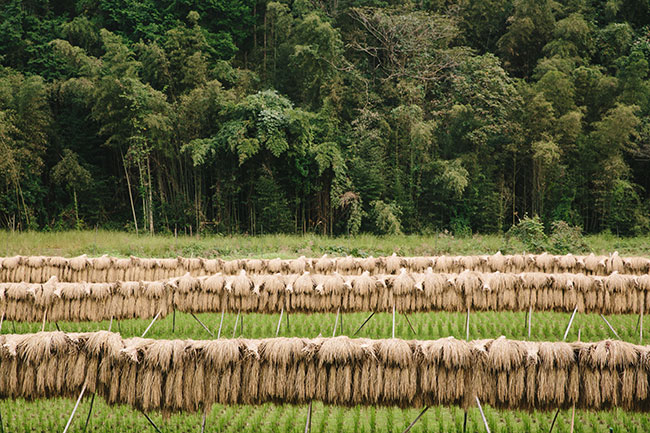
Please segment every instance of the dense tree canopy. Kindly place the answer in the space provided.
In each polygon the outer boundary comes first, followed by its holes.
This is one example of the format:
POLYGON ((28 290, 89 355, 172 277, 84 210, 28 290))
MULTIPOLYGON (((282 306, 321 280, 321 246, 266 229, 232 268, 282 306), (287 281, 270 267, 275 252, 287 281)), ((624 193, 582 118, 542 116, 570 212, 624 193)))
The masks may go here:
POLYGON ((607 230, 624 235, 650 231, 650 9, 646 0, 454 0, 450 1, 304 0, 226 0, 6 1, 0 7, 0 227, 27 229, 53 229, 88 226, 147 231, 212 231, 224 233, 312 232, 331 234, 418 232, 444 230, 456 233, 503 231, 525 215, 538 215, 548 224, 561 219, 591 232, 607 230))

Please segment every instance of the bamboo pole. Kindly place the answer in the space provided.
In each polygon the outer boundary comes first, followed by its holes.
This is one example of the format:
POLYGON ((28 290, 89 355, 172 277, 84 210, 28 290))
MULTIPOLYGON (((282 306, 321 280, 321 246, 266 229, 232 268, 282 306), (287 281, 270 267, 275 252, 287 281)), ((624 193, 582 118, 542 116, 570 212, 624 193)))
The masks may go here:
POLYGON ((469 341, 469 330, 470 312, 470 308, 469 306, 467 310, 466 323, 466 341, 469 341))
POLYGON ((161 431, 149 416, 143 411, 140 412, 145 416, 145 417, 151 425, 156 431, 158 433, 162 433, 161 431))
POLYGON ((193 318, 209 333, 213 338, 214 336, 214 335, 209 329, 194 313, 190 313, 193 318))
POLYGON ((310 400, 308 408, 308 412, 304 431, 305 433, 309 433, 311 430, 311 426, 312 406, 312 401, 310 400))
POLYGON ((429 406, 425 406, 425 407, 420 413, 409 425, 404 431, 403 433, 408 433, 411 429, 416 423, 424 414, 427 410, 428 410, 429 406))
POLYGON ((222 310, 220 322, 218 332, 217 339, 219 339, 221 334, 222 326, 223 323, 225 310, 222 310))
POLYGON ((0 433, 4 433, 4 429, 2 417, 1 412, 0 413, 0 433))
POLYGON ((600 314, 600 316, 605 322, 609 328, 614 334, 617 338, 617 339, 621 340, 620 336, 618 334, 609 322, 604 316, 605 315, 600 314))
POLYGON ((0 334, 2 331, 2 326, 4 321, 5 313, 6 312, 3 312, 1 317, 0 320, 0 334))
POLYGON ((577 304, 571 316, 562 341, 566 341, 566 339, 567 337, 573 321, 578 308, 577 304))
POLYGON ((232 338, 234 339, 235 337, 237 328, 239 321, 241 311, 241 307, 238 311, 236 318, 236 320, 233 331, 232 338))
POLYGON ((282 307, 279 320, 277 325, 276 332, 276 338, 279 334, 280 328, 282 320, 282 319, 284 312, 284 306, 282 306, 282 307))
POLYGON ((410 328, 414 335, 417 335, 417 333, 412 325, 410 320, 409 319, 408 315, 404 312, 403 313, 410 328))
POLYGON ((44 311, 43 319, 42 323, 42 327, 41 332, 44 332, 45 328, 46 319, 47 315, 47 306, 44 311))
POLYGON ((332 336, 333 337, 335 337, 336 333, 336 329, 338 325, 339 318, 340 312, 340 306, 337 310, 337 314, 336 317, 333 331, 332 336))
POLYGON ((155 317, 154 317, 152 321, 143 333, 141 337, 142 338, 144 338, 147 333, 153 325, 154 323, 157 319, 161 313, 162 312, 158 312, 155 317))
POLYGON ((392 315, 392 337, 394 340, 395 336, 395 328, 396 320, 395 322, 396 311, 395 304, 393 304, 392 315))
POLYGON ((370 319, 374 316, 375 312, 373 311, 370 315, 360 326, 355 332, 353 335, 354 336, 361 330, 370 319))
POLYGON ((529 308, 528 319, 528 340, 532 339, 531 338, 532 319, 532 303, 529 308))
POLYGON ((204 408, 202 420, 201 429, 201 433, 204 433, 205 429, 206 422, 206 418, 207 410, 204 408))
POLYGON ((463 429, 463 433, 466 433, 466 429, 467 425, 468 413, 466 409, 464 414, 463 429))
POLYGON ((639 314, 639 323, 640 327, 639 328, 639 344, 643 344, 643 311, 645 308, 645 299, 641 304, 641 314, 639 314))
POLYGON ((478 396, 475 397, 475 398, 481 415, 485 426, 486 428, 487 433, 491 433, 490 430, 489 426, 484 413, 482 407, 478 398, 478 396))
POLYGON ((113 315, 112 315, 109 323, 108 332, 111 332, 113 321, 113 315))
POLYGON ((570 428, 570 433, 573 433, 574 431, 575 413, 575 404, 574 402, 572 409, 572 414, 570 428))
POLYGON ((560 411, 560 409, 558 408, 554 417, 551 424, 549 431, 549 433, 552 433, 552 431, 554 427, 556 421, 560 411))
POLYGON ((175 333, 176 314, 176 311, 174 307, 173 309, 172 326, 172 333, 175 333))
POLYGON ((94 392, 91 399, 91 401, 88 414, 86 420, 83 430, 84 433, 85 433, 89 424, 90 419, 94 403, 95 397, 96 394, 94 392))
POLYGON ((75 413, 79 405, 84 393, 86 389, 86 383, 84 383, 84 385, 77 400, 72 412, 63 431, 63 433, 67 433, 73 419, 75 413))
POLYGON ((57 322, 55 320, 54 324, 55 322, 55 326, 57 330, 57 331, 61 332, 61 330, 57 322))

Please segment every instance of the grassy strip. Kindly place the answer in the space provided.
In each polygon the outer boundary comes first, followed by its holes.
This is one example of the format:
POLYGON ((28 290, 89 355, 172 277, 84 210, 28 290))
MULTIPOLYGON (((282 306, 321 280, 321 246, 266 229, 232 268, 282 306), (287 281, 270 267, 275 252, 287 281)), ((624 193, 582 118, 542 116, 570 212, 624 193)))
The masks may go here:
MULTIPOLYGON (((221 236, 215 235, 198 237, 194 236, 144 235, 137 236, 131 233, 106 231, 32 232, 13 233, 0 230, 0 255, 50 255, 73 256, 83 254, 94 256, 105 254, 120 256, 162 257, 193 256, 232 258, 253 257, 270 258, 274 257, 291 258, 301 256, 319 256, 326 253, 332 255, 378 256, 396 253, 403 255, 435 255, 450 254, 457 255, 503 253, 520 253, 526 251, 522 244, 513 240, 507 241, 500 235, 475 235, 471 237, 459 238, 442 234, 426 236, 386 236, 360 235, 353 238, 286 235, 244 236, 221 236)), ((621 238, 610 235, 593 235, 584 237, 589 250, 597 254, 606 254, 617 250, 622 255, 637 255, 650 256, 650 236, 631 238, 621 238)))

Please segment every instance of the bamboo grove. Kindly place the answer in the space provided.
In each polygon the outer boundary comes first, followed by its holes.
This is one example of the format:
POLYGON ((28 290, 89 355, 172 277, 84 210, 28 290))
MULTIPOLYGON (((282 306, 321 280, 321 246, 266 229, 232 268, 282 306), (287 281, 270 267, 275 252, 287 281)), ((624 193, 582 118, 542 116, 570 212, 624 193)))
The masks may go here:
POLYGON ((526 215, 539 215, 546 226, 562 220, 589 233, 643 234, 650 230, 650 135, 647 123, 650 112, 650 7, 646 0, 587 1, 519 0, 379 1, 365 0, 253 0, 206 2, 194 0, 42 1, 4 0, 0 7, 0 227, 19 230, 58 230, 90 227, 162 233, 312 233, 340 235, 360 233, 501 233, 526 215))

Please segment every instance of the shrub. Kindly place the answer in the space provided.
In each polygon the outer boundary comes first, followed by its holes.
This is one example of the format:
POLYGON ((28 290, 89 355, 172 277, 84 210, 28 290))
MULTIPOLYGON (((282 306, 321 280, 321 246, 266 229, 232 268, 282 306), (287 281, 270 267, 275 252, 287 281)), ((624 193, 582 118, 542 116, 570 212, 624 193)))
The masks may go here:
POLYGON ((532 218, 526 216, 520 220, 518 224, 512 226, 506 234, 506 239, 508 242, 511 237, 522 242, 526 251, 537 253, 545 251, 548 245, 548 240, 544 230, 544 226, 540 218, 537 215, 532 218))
POLYGON ((583 238, 581 228, 577 226, 572 226, 563 221, 554 221, 552 224, 552 233, 548 240, 549 242, 549 251, 555 254, 566 254, 570 252, 583 252, 588 250, 588 247, 583 238))

